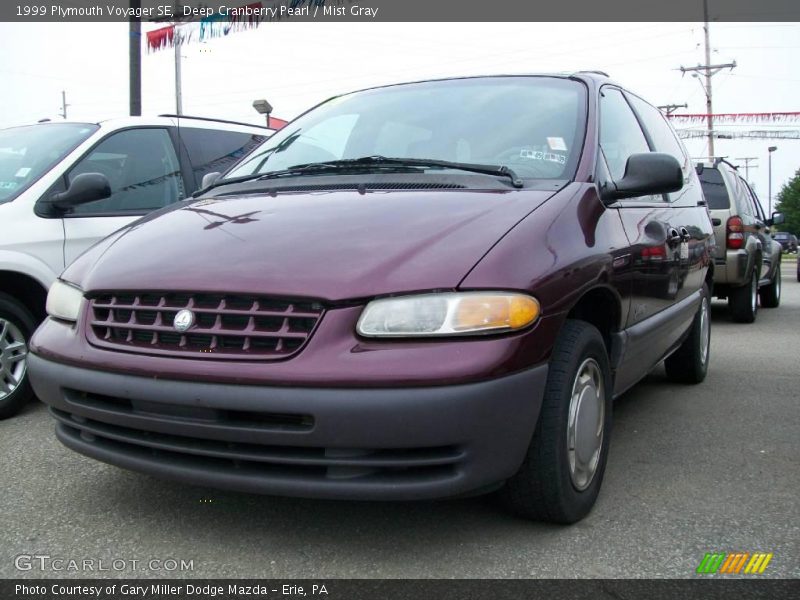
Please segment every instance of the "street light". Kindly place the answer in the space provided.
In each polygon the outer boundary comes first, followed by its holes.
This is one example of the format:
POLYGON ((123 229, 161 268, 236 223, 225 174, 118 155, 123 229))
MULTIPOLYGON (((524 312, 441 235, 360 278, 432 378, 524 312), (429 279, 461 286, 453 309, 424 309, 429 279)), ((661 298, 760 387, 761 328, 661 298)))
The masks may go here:
POLYGON ((777 150, 777 146, 769 146, 768 149, 768 201, 769 207, 768 214, 768 218, 772 218, 772 153, 777 150))
POLYGON ((253 101, 252 106, 259 114, 266 114, 266 123, 267 127, 270 127, 270 114, 273 108, 266 99, 260 99, 253 101))

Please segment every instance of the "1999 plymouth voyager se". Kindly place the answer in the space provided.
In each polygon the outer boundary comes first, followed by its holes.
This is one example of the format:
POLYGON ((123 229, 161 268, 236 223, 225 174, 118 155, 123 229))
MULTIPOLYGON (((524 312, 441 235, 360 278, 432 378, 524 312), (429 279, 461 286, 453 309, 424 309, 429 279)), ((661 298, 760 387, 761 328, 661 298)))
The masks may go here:
POLYGON ((48 319, 33 336, 28 360, 34 390, 51 408, 59 440, 75 451, 115 465, 181 481, 250 492, 339 499, 425 499, 495 491, 507 506, 527 517, 570 524, 586 516, 597 498, 607 460, 614 399, 665 359, 669 378, 694 383, 704 380, 709 360, 709 291, 712 281, 712 227, 696 173, 682 145, 659 111, 598 73, 572 75, 475 77, 386 86, 332 98, 293 121, 189 201, 147 216, 94 246, 66 270, 47 296, 48 319))

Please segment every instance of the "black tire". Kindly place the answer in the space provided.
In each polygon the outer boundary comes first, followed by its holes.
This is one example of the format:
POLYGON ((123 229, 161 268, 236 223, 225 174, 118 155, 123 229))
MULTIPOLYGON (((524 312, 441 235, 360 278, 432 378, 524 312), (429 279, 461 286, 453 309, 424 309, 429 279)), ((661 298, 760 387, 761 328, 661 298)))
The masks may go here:
POLYGON ((770 284, 761 288, 759 292, 761 305, 764 308, 775 308, 779 307, 781 298, 781 265, 779 261, 776 267, 774 276, 770 284))
POLYGON ((751 274, 749 283, 738 288, 731 290, 728 301, 728 305, 731 316, 735 322, 750 323, 754 322, 757 314, 758 304, 758 267, 756 267, 751 274))
POLYGON ((612 381, 606 348, 602 336, 594 326, 583 321, 567 320, 556 342, 550 363, 541 412, 526 458, 518 471, 498 493, 500 501, 514 513, 527 518, 565 524, 573 523, 583 518, 592 508, 600 490, 607 459, 612 419, 612 381), (596 465, 591 478, 586 471, 582 487, 574 482, 569 458, 579 456, 578 443, 572 450, 568 449, 568 434, 570 405, 575 385, 579 385, 579 372, 586 374, 587 365, 593 377, 589 379, 598 383, 589 392, 600 389, 603 393, 587 394, 588 417, 581 432, 591 432, 602 423, 602 435, 593 436, 600 439, 599 447, 590 454, 597 459, 588 463, 596 465))
POLYGON ((688 336, 677 350, 665 360, 665 368, 667 377, 673 381, 682 383, 697 384, 703 381, 706 377, 710 358, 710 296, 708 288, 705 284, 702 289, 702 295, 701 304, 695 316, 688 336))
POLYGON ((35 320, 29 311, 13 297, 0 293, 0 419, 7 418, 17 413, 32 396, 32 390, 28 378, 27 370, 23 365, 21 377, 17 366, 21 360, 24 364, 24 359, 17 358, 22 354, 27 354, 27 349, 30 338, 36 327, 35 320), (18 341, 24 341, 24 349, 16 348, 18 341), (11 377, 18 377, 17 383, 13 385, 11 377))

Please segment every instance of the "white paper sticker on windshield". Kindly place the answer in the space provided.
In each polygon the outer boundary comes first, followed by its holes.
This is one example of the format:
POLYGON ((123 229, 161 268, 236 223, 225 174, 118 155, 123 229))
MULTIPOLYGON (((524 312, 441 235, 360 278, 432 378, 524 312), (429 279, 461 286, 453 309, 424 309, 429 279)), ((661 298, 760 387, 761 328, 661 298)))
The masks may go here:
POLYGON ((547 161, 562 164, 566 164, 566 158, 564 155, 541 151, 530 148, 522 148, 520 151, 520 158, 531 159, 529 160, 547 161))
POLYGON ((31 168, 26 167, 22 167, 15 173, 15 177, 22 178, 26 177, 30 172, 31 168))
POLYGON ((551 150, 558 151, 562 151, 567 152, 567 147, 563 138, 559 137, 548 137, 547 140, 549 146, 551 150))

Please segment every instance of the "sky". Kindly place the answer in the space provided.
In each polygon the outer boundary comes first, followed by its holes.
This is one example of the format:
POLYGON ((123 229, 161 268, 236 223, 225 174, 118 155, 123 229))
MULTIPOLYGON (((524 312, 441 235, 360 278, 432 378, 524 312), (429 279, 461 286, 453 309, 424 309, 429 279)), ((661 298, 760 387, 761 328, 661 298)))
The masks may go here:
MULTIPOLYGON (((201 43, 190 43, 182 47, 183 114, 222 118, 261 124, 264 118, 252 108, 252 100, 265 97, 274 107, 273 116, 290 119, 320 101, 337 94, 381 84, 471 74, 555 72, 598 69, 608 72, 614 79, 656 105, 687 103, 689 113, 705 113, 705 94, 698 80, 677 70, 704 62, 703 23, 309 23, 276 22, 201 43)), ((0 101, 0 128, 60 117, 62 90, 66 91, 68 119, 95 121, 128 114, 128 23, 0 23, 0 35, 5 49, 0 55, 0 75, 4 83, 0 101)), ((800 112, 800 23, 711 23, 712 64, 738 62, 735 69, 722 71, 713 78, 714 112, 800 112)), ((768 146, 778 146, 772 160, 773 198, 800 166, 800 140, 758 140, 715 140, 716 154, 734 159, 754 156, 748 175, 767 210, 768 146)), ((142 87, 143 115, 175 112, 174 50, 168 49, 142 55, 142 87)), ((702 158, 707 152, 705 140, 686 140, 690 155, 702 158)), ((767 129, 772 127, 748 124, 727 129, 767 129)), ((800 124, 783 126, 800 130, 800 124)), ((145 30, 157 27, 146 23, 145 30)))

